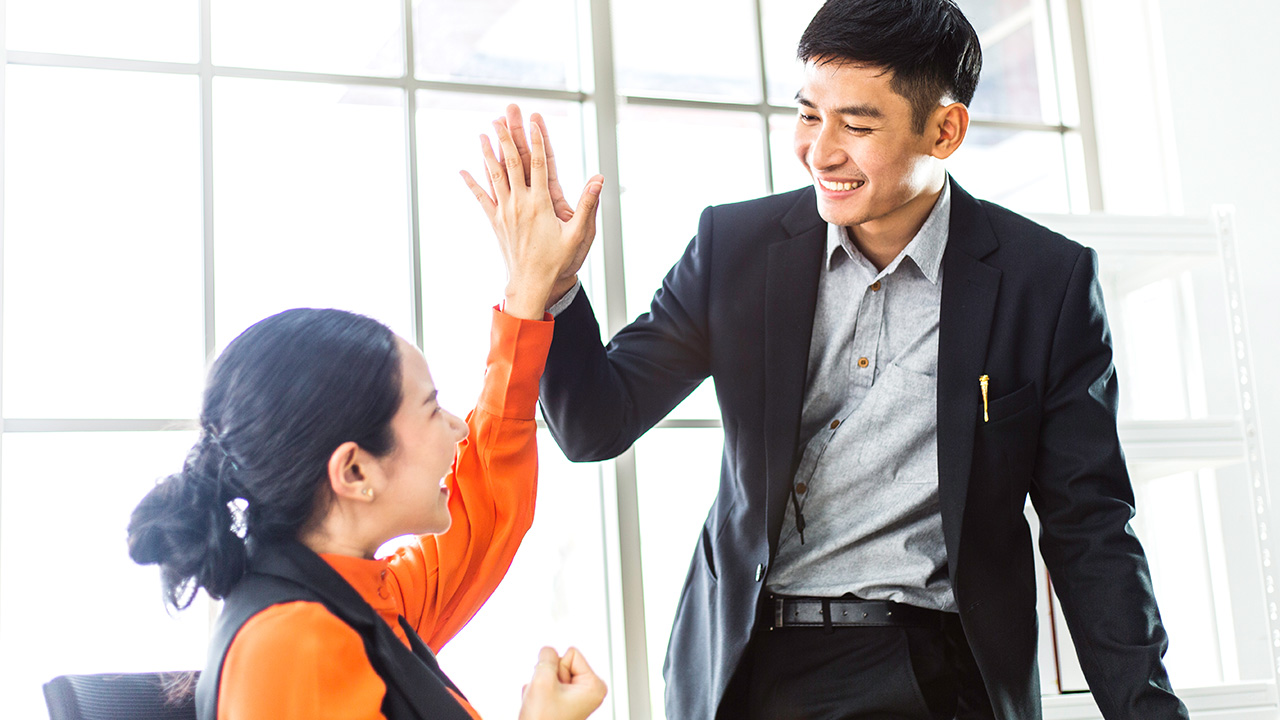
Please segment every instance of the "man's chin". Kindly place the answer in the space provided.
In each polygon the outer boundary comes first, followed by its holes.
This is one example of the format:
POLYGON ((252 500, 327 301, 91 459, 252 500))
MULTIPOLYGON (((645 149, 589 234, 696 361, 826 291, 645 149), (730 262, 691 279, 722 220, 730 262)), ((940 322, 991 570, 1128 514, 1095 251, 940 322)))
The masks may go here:
POLYGON ((817 207, 820 217, 829 224, 844 226, 850 226, 858 224, 863 221, 859 214, 848 209, 832 203, 825 203, 819 200, 817 207))

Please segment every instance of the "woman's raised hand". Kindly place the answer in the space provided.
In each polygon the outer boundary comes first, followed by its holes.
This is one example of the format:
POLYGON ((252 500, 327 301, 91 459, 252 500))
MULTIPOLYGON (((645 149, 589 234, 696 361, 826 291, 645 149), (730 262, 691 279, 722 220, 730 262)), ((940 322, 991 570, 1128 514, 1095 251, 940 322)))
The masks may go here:
POLYGON ((533 115, 530 137, 526 143, 519 107, 510 105, 505 118, 494 121, 495 133, 499 141, 500 156, 495 154, 488 136, 481 136, 481 149, 488 175, 488 192, 465 170, 461 174, 489 219, 500 245, 508 273, 505 313, 527 319, 542 319, 545 308, 574 286, 577 274, 595 237, 595 217, 604 178, 598 174, 589 179, 575 209, 569 207, 560 188, 543 121, 537 114, 533 115))
POLYGON ((562 658, 553 648, 545 647, 541 649, 531 681, 524 687, 519 720, 584 720, 602 703, 607 691, 605 684, 591 669, 579 651, 571 647, 562 658))

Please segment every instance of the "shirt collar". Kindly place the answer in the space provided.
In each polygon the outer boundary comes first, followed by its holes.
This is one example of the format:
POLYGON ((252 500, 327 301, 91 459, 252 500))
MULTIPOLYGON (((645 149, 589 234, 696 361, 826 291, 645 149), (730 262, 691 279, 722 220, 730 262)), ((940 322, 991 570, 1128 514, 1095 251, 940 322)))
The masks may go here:
MULTIPOLYGON (((892 273, 905 257, 910 257, 930 283, 937 284, 942 259, 949 234, 951 199, 950 184, 948 180, 925 223, 904 249, 879 275, 883 276, 892 273)), ((829 223, 827 239, 827 270, 832 269, 839 257, 837 251, 843 249, 849 259, 862 259, 861 254, 851 240, 845 227, 829 223)))

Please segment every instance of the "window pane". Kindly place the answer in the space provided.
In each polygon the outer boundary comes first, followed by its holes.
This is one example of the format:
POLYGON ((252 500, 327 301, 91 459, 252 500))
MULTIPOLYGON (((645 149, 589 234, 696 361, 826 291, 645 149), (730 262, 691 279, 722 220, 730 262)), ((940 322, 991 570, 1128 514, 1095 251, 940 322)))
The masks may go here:
POLYGON ((769 102, 781 105, 792 105, 803 80, 803 67, 796 58, 797 45, 803 32, 825 0, 762 0, 761 4, 769 102))
POLYGON ((622 94, 674 97, 717 98, 754 103, 761 99, 753 5, 751 0, 722 0, 718 2, 689 2, 682 0, 651 0, 647 2, 616 0, 611 5, 614 27, 627 29, 613 34, 618 92, 622 94))
POLYGON ((6 45, 9 50, 16 50, 163 61, 194 62, 198 59, 198 3, 194 0, 115 0, 109 3, 98 0, 6 0, 6 45))
POLYGON ((1099 258, 1100 278, 1113 331, 1121 396, 1119 413, 1122 420, 1180 420, 1233 416, 1239 413, 1236 380, 1227 323, 1228 315, 1217 256, 1108 251, 1104 249, 1099 258))
POLYGON ((212 52, 215 65, 345 74, 381 76, 400 76, 404 72, 402 20, 404 7, 399 0, 363 0, 357 3, 338 0, 218 0, 212 3, 212 52))
POLYGON ((1045 0, 962 0, 959 5, 979 35, 983 56, 982 75, 970 109, 976 117, 1054 123, 1059 120, 1055 97, 1052 51, 1045 0))
POLYGON ((723 432, 719 429, 657 429, 649 432, 636 443, 637 480, 649 678, 654 719, 662 719, 664 685, 662 669, 677 604, 692 554, 698 546, 700 531, 719 487, 719 469, 723 446, 723 432))
POLYGON ((108 71, 9 66, 7 72, 5 168, 6 172, 4 293, 5 299, 4 415, 11 417, 181 418, 194 416, 203 377, 201 188, 198 86, 196 77, 108 71))
POLYGON ((281 310, 298 306, 335 307, 371 315, 411 339, 409 246, 403 93, 399 89, 220 78, 215 80, 215 205, 218 344, 223 346, 248 325, 281 310))
POLYGON ((797 121, 795 115, 771 115, 769 121, 772 170, 774 191, 780 193, 812 185, 812 180, 804 166, 795 154, 794 145, 795 126, 797 121))
POLYGON ((1061 136, 1055 132, 1016 131, 971 126, 962 146, 948 161, 949 170, 965 190, 976 197, 1003 205, 1017 212, 1046 212, 1067 213, 1071 210, 1064 165, 1064 154, 1061 136))
POLYGON ((204 666, 210 613, 203 595, 188 610, 171 617, 163 607, 158 569, 135 565, 127 556, 125 528, 134 507, 158 478, 180 469, 187 450, 195 440, 193 432, 5 434, 0 489, 0 565, 5 580, 0 585, 0 687, 6 717, 47 718, 41 685, 59 674, 200 669, 204 666))
MULTIPOLYGON (((620 115, 618 136, 626 278, 627 315, 633 318, 648 310, 652 296, 697 230, 700 213, 706 206, 758 197, 766 193, 763 156, 765 150, 760 118, 754 114, 713 111, 693 111, 653 107, 627 106, 620 115)), ((672 413, 672 417, 719 418, 710 382, 706 384, 672 413)))
MULTIPOLYGON (((478 136, 486 133, 497 148, 491 121, 502 116, 511 98, 490 96, 421 92, 418 97, 419 200, 423 287, 424 349, 445 406, 460 411, 470 407, 479 393, 488 349, 492 307, 501 301, 507 276, 494 234, 480 206, 457 172, 465 168, 483 184, 486 176, 478 136)), ((569 202, 575 206, 583 188, 582 131, 580 107, 572 103, 530 100, 519 101, 526 118, 536 111, 545 117, 561 182, 569 202)))
POLYGON ((578 31, 574 0, 490 0, 464 3, 453 0, 414 0, 415 60, 418 77, 575 90, 580 87, 578 68, 578 31))
MULTIPOLYGON (((560 454, 548 432, 539 431, 540 467, 537 517, 501 586, 463 631, 441 651, 442 666, 484 718, 515 718, 519 713, 521 687, 530 680, 539 648, 548 644, 563 653, 570 645, 581 649, 594 671, 612 687, 609 646, 600 471, 597 464, 572 464, 560 454)), ((612 718, 609 700, 592 717, 599 720, 612 718)))

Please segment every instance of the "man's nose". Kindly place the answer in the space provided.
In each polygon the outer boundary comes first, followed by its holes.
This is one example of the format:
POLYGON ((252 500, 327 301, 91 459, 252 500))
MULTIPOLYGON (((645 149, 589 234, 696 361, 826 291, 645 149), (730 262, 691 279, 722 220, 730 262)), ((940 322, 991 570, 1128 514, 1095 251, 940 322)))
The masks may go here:
POLYGON ((838 129, 832 126, 824 125, 817 133, 810 147, 809 158, 811 167, 819 169, 828 169, 838 167, 846 162, 848 157, 839 141, 838 129))

